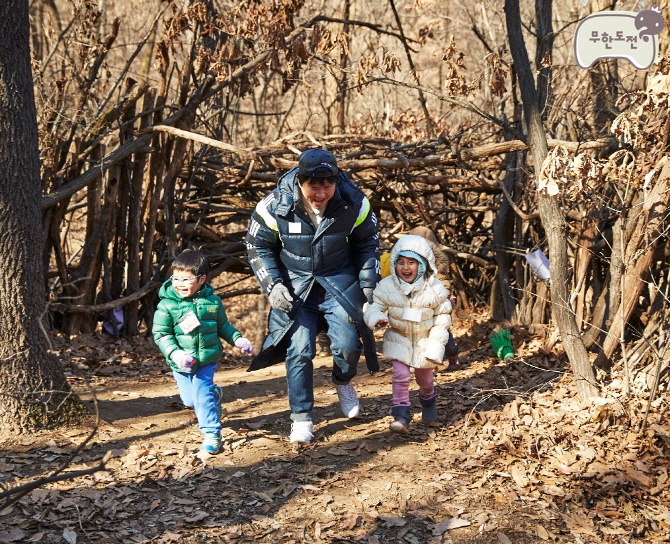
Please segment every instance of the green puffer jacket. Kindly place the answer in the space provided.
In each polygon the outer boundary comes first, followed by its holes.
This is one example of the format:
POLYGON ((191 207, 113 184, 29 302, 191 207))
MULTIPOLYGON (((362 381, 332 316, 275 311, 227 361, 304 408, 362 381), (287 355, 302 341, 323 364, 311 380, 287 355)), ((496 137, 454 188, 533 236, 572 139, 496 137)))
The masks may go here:
POLYGON ((197 361, 192 368, 191 373, 195 373, 201 367, 217 363, 224 351, 219 336, 232 345, 242 334, 228 322, 223 304, 210 285, 206 283, 192 298, 181 298, 172 287, 171 280, 166 280, 159 291, 160 302, 154 315, 152 331, 155 341, 171 369, 179 371, 178 366, 172 360, 172 353, 181 349, 192 355, 197 361), (192 311, 198 319, 200 325, 189 333, 184 333, 178 324, 192 311))

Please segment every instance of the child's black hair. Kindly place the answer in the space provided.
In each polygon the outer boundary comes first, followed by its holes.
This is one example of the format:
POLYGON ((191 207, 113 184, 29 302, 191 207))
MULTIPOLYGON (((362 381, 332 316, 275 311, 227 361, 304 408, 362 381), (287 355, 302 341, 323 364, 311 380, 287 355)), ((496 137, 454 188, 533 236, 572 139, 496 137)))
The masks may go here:
POLYGON ((192 272, 195 276, 208 275, 208 261, 204 254, 195 250, 187 249, 180 253, 174 260, 172 264, 172 270, 182 270, 192 272))

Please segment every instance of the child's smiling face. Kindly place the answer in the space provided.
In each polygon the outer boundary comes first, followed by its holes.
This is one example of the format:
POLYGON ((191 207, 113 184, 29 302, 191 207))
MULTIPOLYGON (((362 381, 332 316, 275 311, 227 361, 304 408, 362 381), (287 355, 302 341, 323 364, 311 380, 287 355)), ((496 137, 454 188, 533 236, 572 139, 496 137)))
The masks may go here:
POLYGON ((174 270, 171 278, 173 288, 181 298, 188 298, 193 297, 206 281, 206 277, 204 274, 197 276, 190 271, 176 269, 174 270))
POLYGON ((418 260, 403 256, 399 256, 396 262, 396 273, 399 278, 408 283, 413 283, 418 273, 418 260))

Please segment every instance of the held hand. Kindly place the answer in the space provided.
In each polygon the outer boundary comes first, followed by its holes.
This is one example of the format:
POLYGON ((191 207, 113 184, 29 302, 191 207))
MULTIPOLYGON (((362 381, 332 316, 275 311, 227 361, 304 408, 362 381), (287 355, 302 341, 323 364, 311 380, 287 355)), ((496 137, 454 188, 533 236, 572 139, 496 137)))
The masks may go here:
POLYGON ((272 308, 286 313, 291 312, 293 299, 290 294, 286 286, 282 283, 277 283, 273 286, 269 296, 269 300, 272 308))
POLYGON ((369 305, 373 303, 373 293, 374 289, 369 287, 367 287, 362 289, 364 295, 369 305))
POLYGON ((375 328, 375 330, 378 330, 387 326, 388 326, 388 321, 386 320, 380 320, 376 323, 375 328))
POLYGON ((241 337, 235 340, 235 345, 243 354, 248 355, 252 355, 253 351, 253 347, 251 342, 247 338, 241 337))
POLYGON ((195 361, 195 359, 189 354, 183 350, 176 350, 172 355, 172 360, 178 367, 181 371, 186 372, 190 372, 195 361))

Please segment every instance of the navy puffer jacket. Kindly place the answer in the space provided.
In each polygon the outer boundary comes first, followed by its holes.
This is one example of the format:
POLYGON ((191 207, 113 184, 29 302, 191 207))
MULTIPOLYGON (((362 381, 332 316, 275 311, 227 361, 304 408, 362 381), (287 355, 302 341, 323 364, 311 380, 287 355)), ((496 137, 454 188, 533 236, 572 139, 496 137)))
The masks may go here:
POLYGON ((365 301, 362 289, 367 287, 374 288, 379 278, 379 265, 377 220, 365 196, 341 170, 334 195, 329 202, 319 227, 314 226, 302 204, 297 176, 297 168, 293 168, 279 179, 277 188, 260 202, 253 213, 246 239, 249 262, 258 280, 267 294, 278 281, 284 283, 295 300, 293 309, 289 314, 274 310, 270 312, 269 333, 260 352, 253 361, 249 371, 275 364, 285 359, 288 340, 285 336, 302 304, 309 294, 315 281, 334 296, 356 324, 363 340, 365 358, 370 371, 379 370, 372 332, 364 325, 362 308, 365 301))

